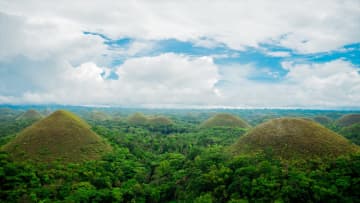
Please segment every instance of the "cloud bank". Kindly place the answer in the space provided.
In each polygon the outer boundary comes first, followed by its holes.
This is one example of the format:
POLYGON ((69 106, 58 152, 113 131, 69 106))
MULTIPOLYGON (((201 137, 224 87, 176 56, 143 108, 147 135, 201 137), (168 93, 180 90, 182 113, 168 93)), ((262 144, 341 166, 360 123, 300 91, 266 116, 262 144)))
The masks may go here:
POLYGON ((0 37, 0 103, 22 104, 27 103, 43 104, 48 103, 87 105, 99 104, 107 105, 163 107, 196 107, 215 106, 242 107, 293 107, 326 108, 359 107, 360 95, 360 81, 359 66, 357 62, 340 57, 319 61, 306 59, 321 54, 345 49, 344 56, 356 58, 360 52, 359 48, 345 48, 350 44, 360 43, 360 2, 355 0, 351 1, 281 1, 273 2, 257 0, 253 1, 124 1, 120 2, 108 1, 64 1, 60 4, 55 2, 35 0, 31 1, 15 1, 5 0, 0 2, 0 26, 2 30, 0 37), (171 45, 173 50, 183 50, 184 53, 162 50, 158 42, 170 39, 188 43, 193 47, 199 47, 211 51, 194 54, 184 48, 184 44, 171 45), (250 54, 252 49, 263 54, 262 58, 255 57, 241 61, 250 54), (265 67, 258 64, 269 60, 275 60, 278 64, 276 68, 269 63, 265 67), (229 59, 228 63, 218 63, 219 58, 229 59), (221 54, 209 52, 222 48, 221 54), (349 54, 345 51, 350 49, 354 51, 349 54), (295 56, 303 56, 301 60, 295 56), (95 34, 83 34, 89 32, 95 34))

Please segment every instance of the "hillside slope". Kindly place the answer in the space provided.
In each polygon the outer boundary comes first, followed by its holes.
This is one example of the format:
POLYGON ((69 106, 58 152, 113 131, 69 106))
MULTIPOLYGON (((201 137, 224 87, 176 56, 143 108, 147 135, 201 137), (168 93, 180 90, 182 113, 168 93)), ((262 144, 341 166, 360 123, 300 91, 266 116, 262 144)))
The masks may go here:
POLYGON ((12 157, 16 160, 30 160, 46 162, 50 161, 59 160, 67 162, 76 162, 100 158, 102 154, 110 151, 111 147, 95 133, 91 130, 88 124, 75 115, 67 111, 60 110, 55 112, 25 129, 21 132, 9 143, 2 148, 11 154, 12 157))
POLYGON ((204 121, 200 126, 202 128, 221 127, 233 127, 246 128, 250 128, 250 125, 245 121, 238 117, 231 114, 224 113, 221 113, 217 114, 204 121))
POLYGON ((238 142, 232 147, 232 151, 237 154, 242 153, 252 153, 270 149, 275 155, 285 159, 316 157, 333 157, 354 152, 359 151, 359 147, 350 143, 347 139, 326 128, 321 125, 309 120, 298 118, 280 118, 278 119, 273 119, 257 126, 244 136, 240 138, 238 142))
POLYGON ((360 123, 360 114, 349 114, 345 115, 338 119, 336 123, 340 126, 343 127, 349 126, 357 123, 360 123))
POLYGON ((29 110, 28 110, 22 114, 18 117, 17 116, 16 120, 21 121, 36 121, 42 119, 43 117, 38 111, 31 109, 29 110))

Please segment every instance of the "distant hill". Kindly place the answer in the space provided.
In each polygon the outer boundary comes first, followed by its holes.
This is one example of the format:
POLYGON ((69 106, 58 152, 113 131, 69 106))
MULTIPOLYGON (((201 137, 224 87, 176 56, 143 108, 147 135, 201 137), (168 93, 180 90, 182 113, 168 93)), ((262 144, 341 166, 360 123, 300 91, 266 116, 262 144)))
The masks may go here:
POLYGON ((174 124, 172 120, 167 117, 163 116, 156 116, 148 118, 148 122, 147 120, 148 125, 155 127, 161 127, 170 126, 174 124))
POLYGON ((49 108, 45 109, 41 111, 42 115, 48 116, 49 115, 52 113, 51 109, 47 109, 49 108))
POLYGON ((13 112, 15 111, 9 108, 0 108, 0 115, 7 115, 15 113, 13 112))
POLYGON ((129 116, 128 115, 127 122, 131 125, 138 126, 142 126, 146 125, 148 120, 147 121, 147 117, 143 114, 141 113, 135 113, 133 114, 129 116))
POLYGON ((330 125, 328 124, 332 123, 332 119, 326 116, 317 116, 313 117, 313 119, 314 121, 319 123, 323 125, 330 125))
POLYGON ((111 147, 100 137, 91 130, 89 125, 74 114, 64 110, 60 110, 55 112, 25 129, 6 145, 2 149, 6 151, 16 160, 29 160, 44 162, 58 160, 66 162, 78 162, 86 160, 97 159, 103 154, 110 151, 111 147))
POLYGON ((354 143, 358 145, 360 145, 360 123, 358 123, 348 126, 345 127, 341 129, 339 133, 344 136, 348 139, 352 141, 354 143))
POLYGON ((92 111, 90 114, 89 118, 92 120, 103 121, 112 119, 111 118, 111 116, 101 111, 92 111))
POLYGON ((0 120, 14 119, 15 118, 19 115, 19 112, 11 109, 9 108, 0 108, 0 120))
POLYGON ((202 128, 221 127, 233 127, 246 128, 250 128, 250 125, 245 121, 238 117, 231 114, 224 113, 221 113, 217 114, 204 121, 200 126, 202 128))
POLYGON ((28 110, 22 114, 18 117, 15 119, 18 121, 35 121, 39 120, 43 118, 43 115, 38 112, 38 111, 31 109, 29 110, 28 110))
POLYGON ((342 127, 344 127, 352 125, 356 123, 360 123, 360 114, 348 114, 346 115, 345 115, 338 119, 336 123, 338 123, 336 124, 342 127))
POLYGON ((322 158, 329 157, 333 157, 354 152, 359 151, 359 147, 350 143, 347 139, 326 128, 321 125, 309 120, 298 118, 281 118, 277 119, 273 119, 257 126, 254 128, 247 134, 239 139, 237 143, 233 145, 231 150, 236 154, 247 153, 252 153, 261 151, 271 149, 274 154, 275 155, 284 159, 318 157, 322 158))

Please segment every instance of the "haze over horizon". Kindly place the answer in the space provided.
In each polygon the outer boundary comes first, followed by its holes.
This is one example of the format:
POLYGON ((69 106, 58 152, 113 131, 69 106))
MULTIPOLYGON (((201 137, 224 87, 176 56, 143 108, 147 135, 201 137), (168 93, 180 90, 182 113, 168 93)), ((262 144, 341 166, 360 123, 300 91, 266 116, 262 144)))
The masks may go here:
POLYGON ((152 107, 201 107, 205 108, 218 107, 253 108, 360 108, 360 1, 356 0, 282 1, 271 2, 263 0, 247 1, 209 1, 205 0, 193 1, 107 1, 72 1, 66 0, 61 2, 33 0, 28 1, 16 0, 1 0, 0 5, 0 25, 2 29, 0 36, 0 104, 54 104, 152 107))

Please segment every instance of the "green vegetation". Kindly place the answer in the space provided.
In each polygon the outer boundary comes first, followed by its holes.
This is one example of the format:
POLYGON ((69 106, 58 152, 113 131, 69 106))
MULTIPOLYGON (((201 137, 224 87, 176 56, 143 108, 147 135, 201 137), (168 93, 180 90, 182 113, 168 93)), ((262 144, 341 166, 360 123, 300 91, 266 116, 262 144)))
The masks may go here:
MULTIPOLYGON (((70 112, 58 111, 24 130, 15 138, 13 132, 19 132, 25 125, 19 125, 20 121, 15 121, 16 116, 0 118, 0 135, 13 139, 6 146, 12 145, 16 141, 22 146, 19 136, 32 129, 38 129, 32 134, 35 139, 38 133, 56 140, 56 145, 60 146, 74 158, 85 155, 88 159, 57 160, 36 161, 47 156, 59 157, 51 151, 54 145, 50 140, 43 139, 41 145, 34 144, 32 148, 37 149, 37 154, 33 154, 31 159, 19 159, 13 151, 0 152, 0 202, 177 202, 357 202, 360 198, 360 154, 351 150, 354 146, 337 134, 314 122, 300 118, 292 119, 287 118, 271 120, 252 129, 230 126, 214 126, 206 128, 199 128, 199 123, 215 112, 160 111, 144 111, 147 116, 140 114, 131 119, 138 110, 103 111, 111 116, 110 120, 91 120, 88 116, 94 109, 73 108, 72 111, 88 119, 86 123, 70 112), (252 134, 271 145, 256 146, 256 153, 232 153, 232 147, 239 147, 239 142, 252 134), (86 145, 92 134, 102 144, 104 139, 111 144, 111 151, 106 144, 106 153, 101 153, 94 156, 86 149, 80 149, 75 155, 71 149, 86 145), (293 148, 289 149, 276 140, 277 137, 284 139, 281 143, 290 143, 293 148), (289 153, 285 156, 279 156, 278 149, 289 153), (306 153, 305 157, 298 154, 299 148, 306 148, 300 153, 306 153), (309 150, 318 156, 307 155, 305 150, 309 150), (324 157, 322 150, 334 154, 324 157), (130 115, 128 120, 114 118, 119 115, 123 118, 130 115), (260 137, 261 132, 271 133, 260 137)), ((286 115, 294 115, 309 118, 324 112, 290 111, 260 111, 238 112, 234 110, 231 114, 243 117, 255 124, 261 120, 286 115)), ((330 112, 338 117, 344 113, 330 112)), ((100 149, 92 145, 89 149, 100 149)), ((348 128, 337 127, 340 131, 348 128)))
POLYGON ((360 123, 360 114, 348 114, 343 116, 339 119, 338 119, 336 123, 340 126, 343 127, 349 126, 357 123, 360 123))
POLYGON ((148 124, 152 126, 170 126, 174 124, 173 121, 168 118, 164 116, 153 116, 155 117, 150 117, 148 120, 148 124))
POLYGON ((16 111, 9 108, 0 108, 0 120, 15 119, 17 115, 18 116, 19 114, 20 113, 16 111))
POLYGON ((217 114, 203 122, 201 125, 202 128, 221 127, 231 127, 246 128, 250 128, 250 125, 245 121, 240 118, 230 114, 224 113, 220 113, 222 114, 217 114))
POLYGON ((15 118, 18 118, 22 113, 19 111, 8 108, 0 108, 0 146, 6 143, 20 131, 34 123, 37 120, 24 120, 22 119, 18 120, 15 118))
POLYGON ((358 123, 342 128, 339 133, 354 143, 358 145, 360 145, 360 123, 358 123))
POLYGON ((167 117, 163 116, 145 116, 144 114, 140 113, 134 113, 128 117, 127 121, 125 125, 127 125, 130 127, 142 127, 147 129, 151 131, 157 131, 161 132, 165 134, 169 134, 171 132, 176 131, 173 121, 167 117))
POLYGON ((74 162, 94 159, 98 159, 103 154, 110 151, 111 147, 96 134, 91 130, 89 125, 73 114, 66 111, 61 110, 55 112, 46 118, 36 123, 25 129, 10 142, 2 148, 10 153, 15 160, 31 160, 45 162, 57 160, 67 162, 74 162))
POLYGON ((168 118, 164 116, 154 116, 147 119, 147 125, 151 130, 156 131, 160 131, 166 134, 173 130, 174 123, 173 122, 173 121, 168 118))
POLYGON ((274 119, 261 124, 253 129, 246 135, 240 138, 238 142, 232 148, 235 154, 242 153, 252 153, 269 149, 277 156, 283 159, 306 158, 323 158, 334 157, 345 154, 353 153, 359 151, 359 147, 350 143, 347 139, 312 121, 306 119, 296 118, 282 118, 278 119, 274 119))
POLYGON ((312 119, 315 121, 325 126, 329 125, 333 122, 332 119, 326 116, 323 116, 319 115, 321 116, 316 116, 312 119))
POLYGON ((136 126, 145 126, 147 123, 147 118, 144 114, 140 113, 136 112, 138 113, 135 113, 131 115, 127 118, 127 122, 131 125, 136 126))
POLYGON ((91 120, 95 120, 102 121, 111 120, 111 116, 110 116, 107 114, 103 112, 99 111, 92 111, 89 116, 90 121, 91 120))
POLYGON ((34 122, 39 120, 43 118, 43 117, 38 111, 31 109, 27 111, 22 114, 18 117, 17 116, 16 120, 21 121, 30 121, 34 122))

